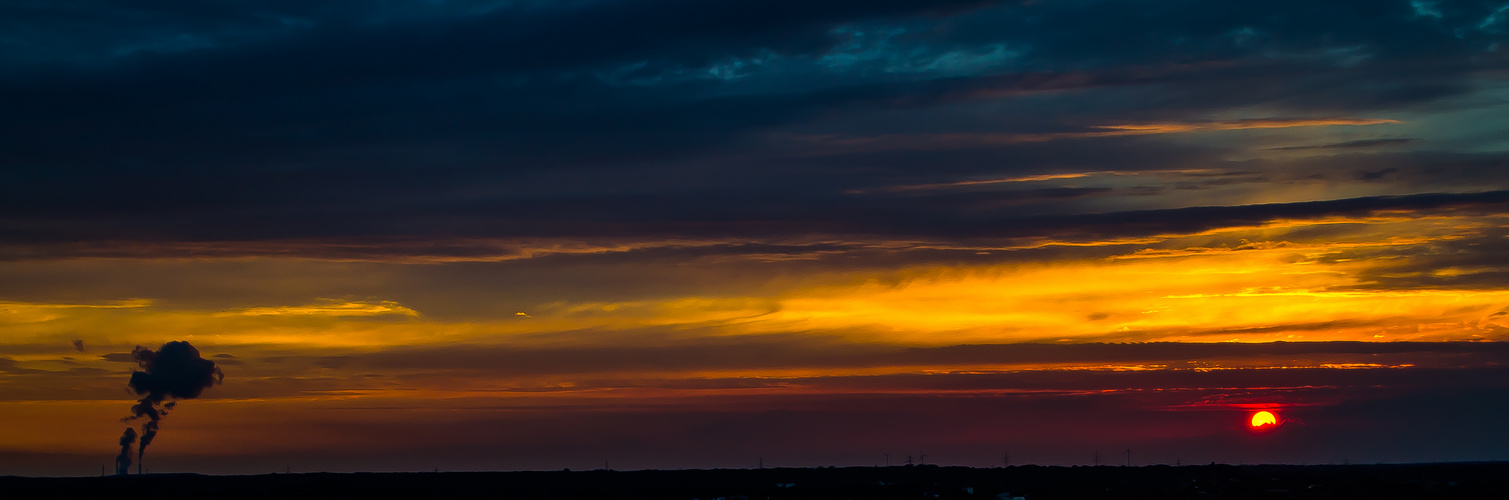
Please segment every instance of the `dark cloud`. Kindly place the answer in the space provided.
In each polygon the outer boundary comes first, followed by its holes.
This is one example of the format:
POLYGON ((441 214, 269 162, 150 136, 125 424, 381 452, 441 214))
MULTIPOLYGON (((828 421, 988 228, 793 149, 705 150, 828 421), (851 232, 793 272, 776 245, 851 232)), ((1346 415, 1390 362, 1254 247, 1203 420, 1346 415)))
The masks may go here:
MULTIPOLYGON (((585 66, 642 62, 696 66, 761 50, 818 50, 831 44, 826 32, 843 19, 948 11, 949 2, 770 2, 714 6, 675 0, 656 8, 631 2, 601 2, 584 9, 502 10, 481 15, 398 24, 361 25, 335 22, 258 44, 210 50, 140 56, 117 68, 14 78, 15 90, 29 95, 27 111, 51 117, 43 121, 7 124, 35 139, 48 139, 81 126, 104 132, 99 145, 112 166, 140 172, 183 172, 184 164, 206 163, 270 172, 253 162, 373 160, 392 153, 331 156, 327 151, 360 146, 378 153, 386 141, 432 150, 428 164, 457 153, 492 156, 523 147, 526 160, 549 162, 562 142, 594 141, 598 149, 636 157, 634 142, 705 141, 785 115, 810 115, 789 108, 826 95, 708 97, 705 85, 666 89, 617 88, 579 75, 585 66), (472 152, 434 150, 434 142, 454 142, 480 148, 472 152), (690 89, 697 100, 671 98, 690 89), (169 151, 160 147, 168 136, 176 146, 169 151), (236 150, 235 158, 211 157, 236 150), (707 129, 712 135, 690 131, 687 127, 707 129)), ((28 142, 11 159, 71 164, 95 158, 76 156, 66 142, 28 142)), ((826 93, 829 98, 844 94, 873 100, 864 92, 826 93)), ((966 7, 979 1, 952 2, 966 7)))
MULTIPOLYGON (((430 214, 397 214, 363 224, 332 215, 298 217, 300 226, 224 225, 221 219, 180 220, 177 227, 166 227, 154 219, 147 234, 165 230, 176 232, 172 240, 216 239, 223 243, 142 246, 143 257, 199 254, 204 256, 293 255, 357 258, 420 256, 508 255, 512 250, 490 243, 446 242, 447 238, 481 238, 495 235, 611 241, 653 240, 668 238, 757 239, 841 237, 882 241, 891 238, 955 241, 984 241, 1008 238, 1045 237, 1074 241, 1094 241, 1117 237, 1192 233, 1223 227, 1253 225, 1278 219, 1312 219, 1330 216, 1361 216, 1380 211, 1477 211, 1496 214, 1509 198, 1509 190, 1468 193, 1434 193, 1241 206, 1214 206, 1076 214, 1011 215, 1034 197, 1069 199, 1107 193, 1105 189, 1070 189, 1029 192, 987 192, 958 195, 909 197, 899 204, 894 196, 860 195, 827 198, 785 199, 773 204, 761 196, 732 192, 702 193, 691 196, 602 196, 584 199, 492 202, 430 214), (293 240, 286 243, 244 245, 235 241, 320 235, 336 245, 293 240), (506 215, 526 213, 541 215, 520 220, 506 215), (421 232, 413 235, 394 234, 395 230, 421 232), (441 234, 423 228, 444 228, 441 234)), ((58 242, 64 235, 75 238, 83 235, 63 233, 14 242, 21 253, 6 256, 12 259, 76 256, 131 256, 131 245, 80 245, 58 242)), ((760 245, 685 246, 684 251, 710 253, 761 249, 760 245)), ((89 233, 106 240, 142 240, 117 228, 108 234, 89 233)), ((822 244, 812 248, 787 247, 799 253, 825 250, 822 244)))
POLYGON ((22 368, 19 363, 13 359, 4 357, 0 357, 0 373, 12 374, 35 373, 41 373, 41 370, 22 368))
POLYGON ((1509 250, 1509 232, 1499 226, 1470 231, 1456 237, 1417 244, 1375 249, 1350 249, 1328 252, 1317 257, 1318 262, 1334 263, 1349 259, 1371 259, 1380 262, 1377 266, 1358 272, 1358 284, 1348 288, 1380 290, 1439 289, 1500 289, 1509 285, 1509 271, 1504 268, 1501 256, 1509 250))
POLYGON ((1364 181, 1376 181, 1381 180, 1392 174, 1396 173, 1400 170, 1391 167, 1372 171, 1362 171, 1357 174, 1357 179, 1364 181))
POLYGON ((1322 150, 1355 149, 1371 148, 1389 146, 1398 146, 1408 144, 1417 140, 1412 138, 1390 138, 1388 139, 1370 139, 1318 145, 1296 146, 1292 146, 1273 148, 1277 150, 1322 150))
POLYGON ((107 353, 99 355, 99 358, 106 361, 113 362, 138 363, 132 353, 107 353))
MULTIPOLYGON (((1082 139, 1072 144, 969 148, 965 151, 831 152, 788 137, 967 133, 1050 134, 1121 123, 1205 120, 1232 110, 1263 108, 1279 116, 1330 117, 1431 109, 1474 91, 1505 59, 1489 49, 1503 34, 1481 25, 1493 9, 1469 2, 1438 4, 1441 16, 1422 16, 1404 2, 1274 2, 1251 8, 1201 2, 1122 2, 858 1, 719 3, 668 0, 549 5, 468 3, 375 7, 352 2, 228 4, 206 7, 119 3, 6 6, 9 38, 0 56, 16 63, 0 75, 0 87, 15 103, 0 120, 0 161, 16 166, 0 175, 0 213, 6 214, 7 258, 109 254, 124 241, 183 244, 180 254, 226 255, 199 242, 520 235, 600 236, 735 233, 761 239, 773 232, 874 233, 863 221, 898 220, 902 232, 921 224, 962 233, 978 230, 958 215, 1009 209, 1029 213, 1105 212, 1106 186, 1059 186, 962 197, 838 197, 844 190, 956 181, 976 175, 1115 168, 1130 171, 1209 163, 1232 146, 1168 144, 1145 138, 1082 139)), ((1203 180, 1124 192, 1154 200, 1182 191, 1255 188, 1282 180, 1267 166, 1239 179, 1203 180)), ((1349 170, 1355 179, 1403 184, 1431 177, 1407 166, 1367 164, 1349 170)), ((1373 138, 1301 147, 1366 152, 1406 140, 1373 138)))

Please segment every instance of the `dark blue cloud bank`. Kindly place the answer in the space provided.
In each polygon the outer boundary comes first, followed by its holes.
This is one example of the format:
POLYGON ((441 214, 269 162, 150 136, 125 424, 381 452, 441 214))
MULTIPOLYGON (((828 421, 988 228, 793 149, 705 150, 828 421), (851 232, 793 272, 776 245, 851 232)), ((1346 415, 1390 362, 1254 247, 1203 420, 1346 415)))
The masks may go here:
POLYGON ((739 238, 765 241, 827 235, 952 240, 983 236, 1102 237, 1271 218, 1363 214, 1379 210, 1502 210, 1505 187, 1505 71, 1509 66, 1509 6, 1487 1, 1215 2, 902 0, 713 2, 666 0, 535 2, 8 2, 0 8, 0 166, 0 233, 7 259, 126 252, 136 244, 295 241, 351 242, 381 257, 394 241, 481 238, 739 238), (1098 173, 1070 181, 1030 180, 1033 175, 1098 173), (956 184, 1027 177, 1021 182, 956 184))

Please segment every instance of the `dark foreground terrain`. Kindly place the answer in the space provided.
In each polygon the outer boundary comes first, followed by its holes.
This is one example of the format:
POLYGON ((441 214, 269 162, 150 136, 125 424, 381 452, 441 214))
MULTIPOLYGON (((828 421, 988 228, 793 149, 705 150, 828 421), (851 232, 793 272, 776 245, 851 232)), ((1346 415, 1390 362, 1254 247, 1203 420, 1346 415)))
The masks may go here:
POLYGON ((208 476, 184 474, 113 477, 53 478, 0 477, 0 498, 94 498, 155 495, 213 499, 236 498, 376 498, 397 495, 401 498, 494 498, 793 499, 987 499, 1023 497, 1029 500, 1072 499, 1404 499, 1509 498, 1509 463, 1456 463, 1448 464, 1292 466, 1282 465, 1244 466, 1049 467, 1029 466, 987 469, 936 466, 688 470, 419 473, 338 473, 276 474, 253 476, 208 476))

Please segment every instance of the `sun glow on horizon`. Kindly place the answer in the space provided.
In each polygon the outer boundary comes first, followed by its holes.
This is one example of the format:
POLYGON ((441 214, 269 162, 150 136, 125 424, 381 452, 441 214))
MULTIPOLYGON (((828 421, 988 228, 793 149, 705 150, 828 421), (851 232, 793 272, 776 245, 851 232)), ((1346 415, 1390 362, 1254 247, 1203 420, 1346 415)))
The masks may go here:
POLYGON ((1271 412, 1267 411, 1260 411, 1253 414, 1250 423, 1251 427, 1255 429, 1266 429, 1274 427, 1278 425, 1277 417, 1271 412))

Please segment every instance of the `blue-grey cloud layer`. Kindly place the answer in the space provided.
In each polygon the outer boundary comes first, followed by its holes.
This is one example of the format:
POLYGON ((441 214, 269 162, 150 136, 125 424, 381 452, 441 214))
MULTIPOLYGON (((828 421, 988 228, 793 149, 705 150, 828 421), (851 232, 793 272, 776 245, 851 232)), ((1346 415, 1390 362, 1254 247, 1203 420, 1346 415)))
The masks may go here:
MULTIPOLYGON (((1307 181, 1385 185, 1366 194, 1457 193, 1501 189, 1505 155, 1473 131, 1436 130, 1445 140, 1362 132, 1327 143, 1264 145, 1226 139, 1197 144, 1144 137, 1084 137, 1002 144, 831 148, 822 139, 965 134, 1079 134, 1107 124, 1206 121, 1236 116, 1290 119, 1450 114, 1497 98, 1509 60, 1504 9, 1488 2, 1036 2, 947 1, 679 2, 214 2, 185 6, 169 2, 14 2, 0 8, 6 35, 0 42, 0 89, 8 101, 0 120, 0 217, 8 245, 42 245, 96 241, 227 241, 385 237, 772 237, 827 233, 958 238, 1025 215, 1052 216, 1052 228, 1091 233, 1139 213, 1088 216, 1084 213, 1218 204, 1187 199, 1199 190, 1263 191, 1307 181), (1167 179, 1138 186, 1092 185, 917 194, 875 188, 1066 171, 1160 171, 1214 166, 1245 174, 1219 179, 1167 179), (1253 149, 1322 152, 1317 158, 1232 158, 1253 149)), ((1205 211, 1159 213, 1159 224, 1202 226, 1205 211)))

